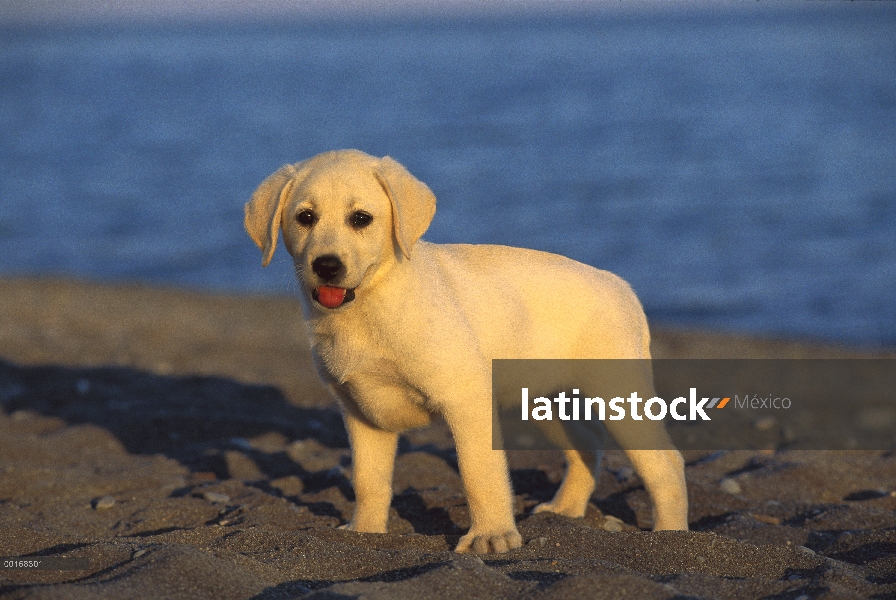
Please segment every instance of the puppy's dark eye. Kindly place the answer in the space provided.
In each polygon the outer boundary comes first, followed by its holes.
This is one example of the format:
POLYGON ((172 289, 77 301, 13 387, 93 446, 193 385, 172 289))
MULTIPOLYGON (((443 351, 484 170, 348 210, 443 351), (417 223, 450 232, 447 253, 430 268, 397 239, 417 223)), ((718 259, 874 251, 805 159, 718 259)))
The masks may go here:
POLYGON ((309 210, 303 210, 296 215, 296 221, 300 224, 304 226, 308 226, 312 225, 315 221, 315 215, 309 210))
POLYGON ((357 211, 351 215, 350 219, 350 223, 353 227, 357 229, 361 229, 369 225, 372 221, 372 216, 365 212, 361 211, 357 211))

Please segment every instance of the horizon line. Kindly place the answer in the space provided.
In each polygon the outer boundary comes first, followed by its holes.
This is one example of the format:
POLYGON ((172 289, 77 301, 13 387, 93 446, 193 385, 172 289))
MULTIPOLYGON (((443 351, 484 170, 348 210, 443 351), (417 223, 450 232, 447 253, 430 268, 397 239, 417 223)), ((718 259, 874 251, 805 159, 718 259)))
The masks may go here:
POLYGON ((829 5, 822 2, 739 2, 712 0, 538 0, 441 0, 436 4, 422 0, 342 0, 337 6, 329 0, 303 0, 300 4, 283 0, 156 0, 150 3, 140 0, 14 0, 0 3, 0 25, 78 25, 153 24, 252 21, 279 19, 286 21, 363 19, 372 20, 431 18, 461 18, 531 16, 619 15, 656 14, 697 11, 704 12, 748 12, 769 8, 788 8, 829 5))

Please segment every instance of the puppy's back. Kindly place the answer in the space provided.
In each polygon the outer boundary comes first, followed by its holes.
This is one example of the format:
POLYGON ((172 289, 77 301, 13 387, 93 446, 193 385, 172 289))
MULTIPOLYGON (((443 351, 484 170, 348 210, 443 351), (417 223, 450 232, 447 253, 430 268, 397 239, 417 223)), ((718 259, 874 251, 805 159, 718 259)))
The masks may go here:
POLYGON ((481 342, 483 354, 490 358, 646 358, 649 351, 649 335, 643 310, 631 287, 620 277, 556 254, 526 249, 493 245, 439 245, 422 242, 418 249, 435 270, 481 342))

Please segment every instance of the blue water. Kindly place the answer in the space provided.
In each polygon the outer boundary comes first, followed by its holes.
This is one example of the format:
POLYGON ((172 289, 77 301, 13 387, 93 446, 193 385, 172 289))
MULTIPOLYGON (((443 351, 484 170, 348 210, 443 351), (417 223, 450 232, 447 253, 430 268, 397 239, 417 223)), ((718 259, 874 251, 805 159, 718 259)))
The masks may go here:
POLYGON ((617 273, 632 282, 653 322, 874 345, 896 347, 896 4, 812 3, 728 13, 697 12, 374 23, 258 23, 250 25, 191 25, 0 29, 0 275, 40 274, 148 282, 238 292, 287 293, 295 290, 288 256, 280 247, 271 267, 262 271, 258 251, 242 230, 242 207, 258 183, 278 167, 330 149, 350 147, 398 159, 436 192, 440 207, 426 239, 437 242, 490 242, 547 249, 617 273))

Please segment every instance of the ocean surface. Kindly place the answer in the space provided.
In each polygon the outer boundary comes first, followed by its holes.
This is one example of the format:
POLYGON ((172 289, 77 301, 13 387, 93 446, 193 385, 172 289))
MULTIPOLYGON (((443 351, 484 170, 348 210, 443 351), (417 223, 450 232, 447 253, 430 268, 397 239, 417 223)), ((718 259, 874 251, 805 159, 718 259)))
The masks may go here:
POLYGON ((241 226, 243 206, 259 183, 278 167, 330 149, 353 148, 398 159, 435 191, 439 204, 429 241, 511 244, 557 252, 624 276, 636 290, 653 322, 896 348, 896 3, 795 3, 733 12, 694 11, 377 22, 284 22, 0 28, 0 276, 38 275, 141 282, 245 293, 295 293, 290 258, 281 246, 268 270, 241 226))

